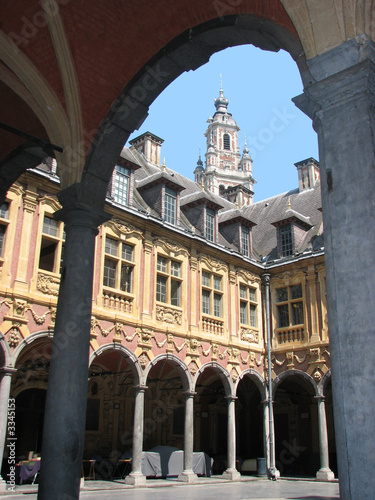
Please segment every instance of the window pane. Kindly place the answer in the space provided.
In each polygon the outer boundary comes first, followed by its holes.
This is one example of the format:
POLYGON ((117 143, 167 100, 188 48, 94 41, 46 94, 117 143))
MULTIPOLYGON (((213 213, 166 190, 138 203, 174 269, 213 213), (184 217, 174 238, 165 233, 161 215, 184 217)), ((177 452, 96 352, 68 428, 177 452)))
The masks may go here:
POLYGON ((215 214, 214 210, 210 209, 211 208, 206 208, 206 238, 210 241, 214 241, 214 230, 215 214))
POLYGON ((241 285, 240 286, 240 298, 245 298, 246 300, 247 296, 247 288, 245 286, 241 285))
POLYGON ((214 276, 214 289, 219 290, 221 290, 221 277, 219 276, 214 276))
POLYGON ((6 229, 4 226, 0 225, 0 257, 4 256, 3 255, 4 246, 5 238, 5 233, 6 229))
POLYGON ((156 300, 162 302, 166 302, 166 278, 158 275, 157 278, 156 300))
POLYGON ((252 288, 249 288, 249 297, 251 301, 255 302, 256 300, 256 290, 252 288))
POLYGON ((247 324, 247 303, 245 302, 240 302, 240 323, 245 324, 247 324))
POLYGON ((209 287, 210 285, 210 274, 206 272, 203 272, 202 275, 202 285, 205 286, 209 287))
POLYGON ((133 261, 133 246, 123 243, 122 246, 122 259, 129 261, 133 261))
POLYGON ((174 276, 179 277, 180 275, 181 264, 180 263, 175 261, 171 261, 171 275, 174 276))
POLYGON ((215 293, 214 296, 214 316, 221 317, 221 295, 215 293))
POLYGON ((105 244, 105 253, 115 256, 117 256, 118 242, 108 237, 106 237, 105 244))
POLYGON ((106 258, 104 262, 103 284, 105 286, 111 287, 114 288, 116 287, 116 262, 106 258))
POLYGON ((257 326, 256 315, 256 306, 252 304, 250 304, 250 324, 252 327, 256 327, 257 326))
POLYGON ((288 300, 288 293, 287 288, 279 288, 281 289, 277 289, 277 302, 283 302, 288 300))
POLYGON ((157 261, 157 269, 158 271, 166 273, 167 271, 167 259, 160 256, 158 256, 157 261))
POLYGON ((180 282, 175 280, 171 280, 171 304, 173 305, 180 306, 180 282))
POLYGON ((224 134, 223 138, 224 148, 226 150, 230 150, 230 138, 229 134, 224 134))
POLYGON ((289 318, 288 305, 286 304, 277 307, 278 311, 278 327, 280 327, 280 328, 289 326, 289 318))
POLYGON ((47 271, 54 272, 55 254, 57 247, 57 243, 44 238, 42 240, 41 247, 39 264, 39 268, 47 271))
POLYGON ((9 213, 9 203, 5 202, 1 205, 0 210, 0 217, 6 219, 8 219, 9 213))
POLYGON ((280 238, 281 252, 281 256, 289 256, 293 254, 292 233, 290 224, 288 224, 284 226, 280 226, 279 230, 280 238))
POLYGON ((210 314, 210 292, 206 290, 202 290, 202 313, 205 314, 210 314))
POLYGON ((129 183, 130 174, 130 170, 124 167, 118 165, 116 168, 114 182, 114 200, 118 203, 125 205, 129 204, 128 203, 129 183))
POLYGON ((242 252, 245 256, 249 256, 249 230, 247 227, 243 226, 240 228, 242 229, 241 233, 241 237, 242 249, 241 247, 242 252))
POLYGON ((165 210, 164 217, 165 221, 166 221, 171 224, 175 224, 176 220, 176 206, 177 192, 167 187, 165 190, 165 210))
POLYGON ((57 236, 58 234, 58 221, 46 216, 44 216, 43 223, 43 228, 42 230, 44 234, 47 234, 53 236, 57 236))
POLYGON ((303 303, 301 302, 291 303, 292 307, 293 325, 302 324, 304 323, 303 316, 303 303))
POLYGON ((128 265, 122 264, 121 269, 121 276, 120 289, 123 291, 130 293, 132 290, 132 275, 133 267, 128 265))
POLYGON ((300 283, 299 285, 295 285, 290 287, 291 293, 291 299, 295 299, 302 298, 302 286, 300 283))

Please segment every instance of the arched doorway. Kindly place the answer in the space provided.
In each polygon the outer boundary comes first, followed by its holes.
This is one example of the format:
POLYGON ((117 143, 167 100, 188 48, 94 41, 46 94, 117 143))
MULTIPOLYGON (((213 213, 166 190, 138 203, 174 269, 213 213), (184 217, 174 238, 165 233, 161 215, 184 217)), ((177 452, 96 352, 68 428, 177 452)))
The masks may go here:
POLYGON ((15 399, 16 409, 16 414, 15 429, 21 429, 20 433, 17 432, 16 453, 19 460, 23 460, 35 455, 40 456, 42 444, 42 434, 43 428, 46 393, 46 389, 41 389, 35 388, 33 389, 27 389, 19 393, 15 399))
POLYGON ((314 477, 319 467, 319 448, 317 404, 314 398, 316 394, 314 388, 304 377, 297 375, 285 377, 277 386, 274 401, 275 454, 276 460, 276 466, 282 476, 314 477))
POLYGON ((184 421, 185 409, 184 382, 174 361, 168 359, 162 358, 155 363, 148 372, 146 384, 148 388, 145 394, 144 444, 144 450, 151 450, 157 446, 176 448, 180 450, 184 449, 184 421))
POLYGON ((213 474, 221 474, 227 469, 228 441, 228 403, 227 396, 229 396, 228 384, 224 384, 225 377, 222 371, 214 367, 206 367, 199 375, 196 382, 196 393, 194 409, 195 419, 194 437, 195 445, 198 449, 205 452, 214 459, 213 466, 213 474))
MULTIPOLYGON (((241 463, 246 463, 246 460, 264 457, 264 407, 263 398, 257 385, 248 374, 240 380, 237 390, 236 413, 237 447, 236 445, 237 455, 241 463)), ((251 471, 243 469, 241 465, 241 472, 246 473, 251 471)))

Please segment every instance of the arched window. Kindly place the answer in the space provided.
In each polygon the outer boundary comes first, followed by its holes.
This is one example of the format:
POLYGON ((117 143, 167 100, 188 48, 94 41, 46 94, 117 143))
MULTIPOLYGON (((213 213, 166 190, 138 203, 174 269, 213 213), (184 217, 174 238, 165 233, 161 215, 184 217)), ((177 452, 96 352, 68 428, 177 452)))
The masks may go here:
POLYGON ((225 133, 223 136, 223 142, 225 151, 226 150, 230 150, 230 138, 229 134, 225 133))

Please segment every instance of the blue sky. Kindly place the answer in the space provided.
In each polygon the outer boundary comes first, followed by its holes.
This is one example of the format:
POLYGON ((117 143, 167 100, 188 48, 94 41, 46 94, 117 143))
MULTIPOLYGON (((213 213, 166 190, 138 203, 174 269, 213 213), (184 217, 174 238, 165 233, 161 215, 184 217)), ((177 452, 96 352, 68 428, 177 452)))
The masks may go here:
POLYGON ((206 148, 204 133, 207 127, 207 119, 215 113, 214 100, 219 94, 221 73, 224 93, 229 102, 228 110, 239 125, 239 143, 242 154, 246 134, 248 147, 253 160, 253 175, 257 182, 254 186, 254 201, 258 201, 297 187, 298 181, 295 163, 311 156, 319 160, 318 153, 317 137, 312 127, 311 120, 295 107, 291 99, 302 93, 302 82, 296 65, 288 53, 283 51, 276 53, 266 52, 249 45, 230 48, 213 55, 208 63, 194 71, 190 71, 183 74, 165 89, 150 107, 149 116, 138 131, 134 132, 130 139, 149 131, 164 139, 162 154, 167 166, 191 179, 197 162, 200 147, 203 161, 206 148))

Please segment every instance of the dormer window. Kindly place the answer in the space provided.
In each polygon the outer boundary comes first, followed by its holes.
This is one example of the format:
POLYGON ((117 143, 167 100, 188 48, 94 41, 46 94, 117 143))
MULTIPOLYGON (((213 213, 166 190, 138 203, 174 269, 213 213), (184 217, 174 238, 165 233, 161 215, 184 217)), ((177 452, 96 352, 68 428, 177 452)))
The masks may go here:
POLYGON ((225 133, 223 136, 223 146, 225 150, 230 150, 230 138, 229 134, 225 133))
POLYGON ((306 233, 313 227, 310 222, 310 218, 303 215, 295 211, 290 208, 290 200, 284 218, 272 223, 277 229, 277 244, 279 257, 282 258, 293 256, 299 249, 299 242, 303 241, 306 236, 306 233))
POLYGON ((129 205, 129 195, 130 175, 130 171, 129 169, 119 165, 116 165, 114 177, 114 184, 113 197, 116 202, 123 205, 129 205))
POLYGON ((279 227, 280 245, 280 251, 281 257, 285 257, 293 255, 293 247, 292 230, 290 222, 289 224, 284 225, 279 227))
POLYGON ((164 216, 164 220, 169 223, 171 224, 175 224, 176 222, 176 217, 177 195, 177 191, 172 189, 166 186, 165 191, 165 199, 164 216))
POLYGON ((210 241, 215 241, 215 212, 213 209, 206 207, 206 238, 210 241))
POLYGON ((241 253, 249 258, 250 254, 250 243, 249 241, 250 237, 250 233, 249 228, 243 225, 241 225, 241 253))

